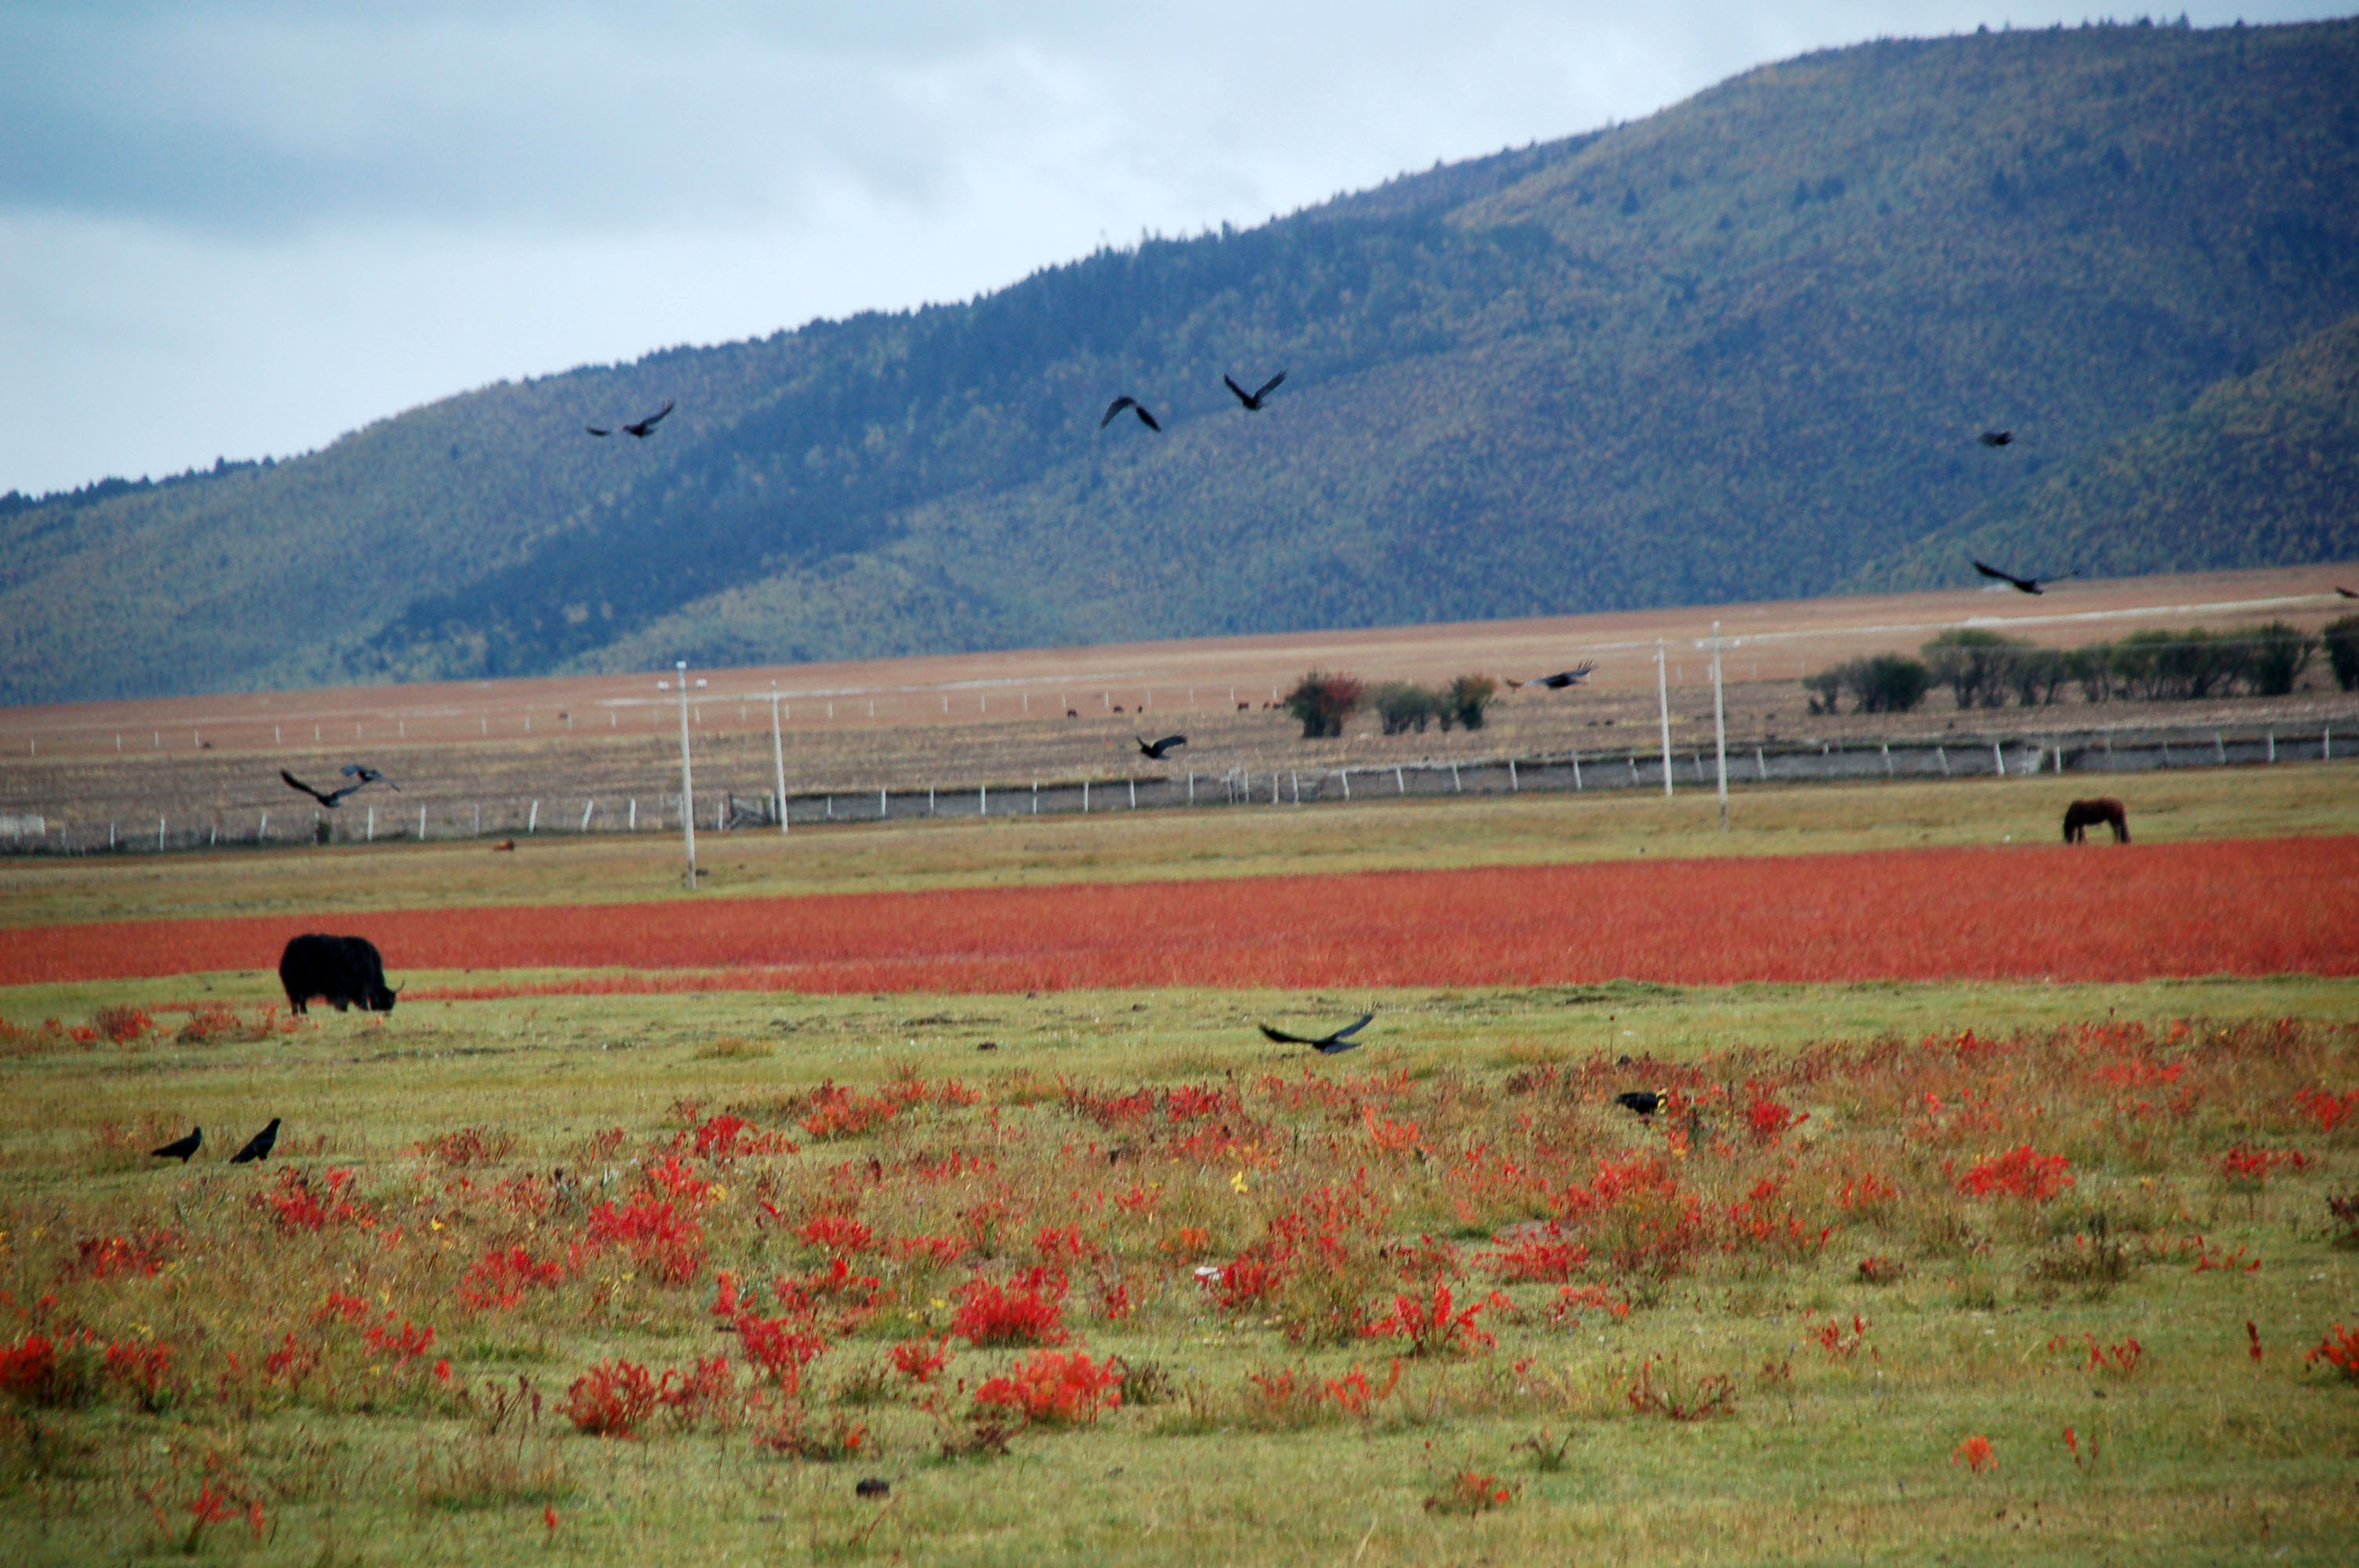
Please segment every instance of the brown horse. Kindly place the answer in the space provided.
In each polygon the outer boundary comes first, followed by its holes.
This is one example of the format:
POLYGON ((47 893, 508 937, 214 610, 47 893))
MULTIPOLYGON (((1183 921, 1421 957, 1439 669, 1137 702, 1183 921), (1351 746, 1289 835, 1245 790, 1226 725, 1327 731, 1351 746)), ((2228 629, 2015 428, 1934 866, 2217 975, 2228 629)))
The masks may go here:
POLYGON ((2107 797, 2075 801, 2069 806, 2063 819, 2063 837, 2066 843, 2085 842, 2085 832, 2089 827, 2100 824, 2111 825, 2117 844, 2129 842, 2125 808, 2119 800, 2107 797))

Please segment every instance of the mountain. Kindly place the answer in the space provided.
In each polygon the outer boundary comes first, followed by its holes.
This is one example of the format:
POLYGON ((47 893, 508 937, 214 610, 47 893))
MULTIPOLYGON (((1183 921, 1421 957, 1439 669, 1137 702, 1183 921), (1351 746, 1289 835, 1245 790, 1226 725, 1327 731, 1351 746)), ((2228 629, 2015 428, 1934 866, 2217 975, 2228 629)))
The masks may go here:
POLYGON ((2322 482, 2302 504, 2247 515, 2188 499, 2270 488, 2217 399, 2284 397, 2359 300, 2359 21, 2263 28, 2101 27, 1869 43, 1756 69, 1645 121, 1408 177, 1256 228, 1099 252, 970 303, 817 323, 764 339, 487 387, 380 422, 300 460, 0 507, 0 699, 17 701, 261 686, 810 658, 1432 621, 1816 594, 1904 574, 1957 579, 1960 544, 2083 517, 2111 571, 2359 556, 2359 524, 2322 482), (2126 527, 2097 495, 2069 510, 2100 473, 2164 462, 2147 476, 2173 498, 2126 527), (590 439, 581 427, 653 411, 679 404, 651 439, 590 439), (1220 376, 1253 384, 1282 367, 1289 377, 1260 414, 1240 410, 1220 376), (1117 390, 1145 398, 1167 433, 1098 417, 1117 390), (2014 447, 1981 448, 1984 427, 2013 428, 2014 447))
POLYGON ((2359 315, 2296 343, 2246 376, 2232 376, 2207 388, 2187 406, 2055 466, 2036 481, 2011 489, 1856 579, 1857 587, 1875 592, 1956 582, 1973 558, 2019 564, 2018 570, 2045 577, 2200 569, 2222 563, 2259 566, 2348 559, 2359 554, 2359 315))

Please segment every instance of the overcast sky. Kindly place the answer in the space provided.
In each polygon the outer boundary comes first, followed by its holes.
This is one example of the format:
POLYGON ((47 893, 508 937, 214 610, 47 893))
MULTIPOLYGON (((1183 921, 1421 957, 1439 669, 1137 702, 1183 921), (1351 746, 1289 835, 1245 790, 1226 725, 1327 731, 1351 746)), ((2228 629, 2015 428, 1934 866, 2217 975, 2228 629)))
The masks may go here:
MULTIPOLYGON (((1984 8, 1940 0, 1349 0, 945 4, 446 0, 0 0, 0 490, 40 491, 317 448, 372 419, 489 382, 762 334, 819 317, 972 297, 1106 243, 1260 220, 1405 171, 1642 116, 1757 63, 1872 37, 2079 22, 2085 6, 1984 8)), ((2321 16, 2350 7, 2257 2, 2188 6, 2197 25, 2321 16)))

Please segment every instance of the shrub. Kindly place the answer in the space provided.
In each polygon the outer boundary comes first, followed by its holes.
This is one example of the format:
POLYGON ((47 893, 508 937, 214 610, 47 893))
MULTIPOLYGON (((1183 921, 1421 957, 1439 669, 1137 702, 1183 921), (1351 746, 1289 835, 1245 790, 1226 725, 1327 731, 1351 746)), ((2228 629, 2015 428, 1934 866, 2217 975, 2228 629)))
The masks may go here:
POLYGON ((1095 1422, 1102 1411, 1121 1405, 1122 1368, 1112 1358, 1094 1365, 1084 1352, 1067 1353, 1044 1348, 1004 1375, 987 1380, 975 1390, 974 1403, 977 1418, 986 1420, 1005 1414, 1020 1415, 1026 1424, 1076 1425, 1095 1422))
POLYGON ((1330 674, 1314 670, 1303 676, 1283 700, 1286 710, 1301 723, 1303 739, 1340 738, 1345 719, 1362 703, 1364 687, 1356 677, 1344 674, 1330 674))
POLYGON ((593 1435, 635 1437, 636 1426, 653 1415, 665 1391, 645 1366, 619 1359, 601 1362, 579 1378, 569 1389, 565 1412, 579 1431, 593 1435))
POLYGON ((2074 1183, 2070 1172, 2070 1161, 2062 1155, 2038 1155, 2027 1143, 1998 1157, 1977 1163, 1957 1181, 1958 1190, 1976 1197, 2010 1196, 2028 1202, 2046 1202, 2074 1183))
POLYGON ((1386 735, 1424 731, 1431 721, 1443 713, 1442 698, 1426 688, 1409 683, 1391 682, 1372 688, 1368 699, 1378 714, 1386 735))
POLYGON ((2112 674, 2112 644, 2098 643, 2069 650, 2062 654, 2062 676, 2080 685, 2083 700, 2094 704, 2109 700, 2114 694, 2112 674))
POLYGON ((1496 684, 1487 676, 1468 675, 1456 677, 1446 689, 1441 699, 1441 720, 1445 731, 1454 723, 1469 730, 1480 730, 1484 726, 1487 708, 1495 698, 1496 684))
POLYGON ((978 1278, 962 1286, 950 1332, 977 1346, 1026 1343, 1049 1345, 1061 1343, 1066 1336, 1061 1325, 1061 1302, 1069 1288, 1065 1276, 1041 1266, 1017 1271, 1004 1287, 978 1278))
POLYGON ((1978 705, 1995 707, 2004 704, 2006 694, 2005 674, 2010 650, 2027 645, 1986 630, 1954 629, 1943 632, 1924 644, 1921 649, 1932 681, 1950 686, 1956 707, 1963 710, 1978 705))
POLYGON ((2058 690, 2068 678, 2066 658, 2061 651, 2050 648, 2029 646, 2009 651, 2000 672, 2020 704, 2026 708, 2053 704, 2058 690))
POLYGON ((2273 622, 2235 633, 2249 644, 2245 655, 2246 677, 2255 695, 2281 696, 2290 693, 2319 647, 2319 640, 2282 622, 2273 622))
POLYGON ((2359 689, 2359 614, 2340 619, 2326 625, 2321 631, 2321 640, 2328 657, 2329 665, 2339 688, 2345 691, 2359 689))

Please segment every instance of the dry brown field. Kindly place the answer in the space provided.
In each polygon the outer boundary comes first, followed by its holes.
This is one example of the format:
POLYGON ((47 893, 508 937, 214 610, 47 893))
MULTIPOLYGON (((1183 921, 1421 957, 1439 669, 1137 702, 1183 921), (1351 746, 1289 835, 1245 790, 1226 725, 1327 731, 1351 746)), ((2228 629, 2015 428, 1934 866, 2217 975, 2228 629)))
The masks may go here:
MULTIPOLYGON (((1191 739, 1173 766, 1199 774, 1548 753, 1612 754, 1658 746, 1655 649, 1664 647, 1675 748, 1708 747, 1712 727, 1709 654, 1698 646, 1717 620, 1725 637, 1726 706, 1732 744, 1944 731, 2020 734, 2102 724, 2318 724, 2359 713, 2317 668, 2291 697, 1985 711, 1957 715, 1942 692, 1908 717, 1808 715, 1801 677, 1833 662, 1880 651, 1913 651, 1941 628, 1972 624, 2065 646, 2158 627, 2223 627, 2274 619, 2313 629, 2348 609, 2332 589, 2359 578, 2359 565, 2067 582, 2035 599, 2005 589, 1819 600, 1569 617, 706 671, 690 709, 700 801, 773 788, 770 692, 777 691, 789 791, 853 793, 1122 778, 1146 768, 1130 738, 1184 730, 1191 739), (1469 672, 1525 680, 1588 661, 1598 668, 1580 687, 1507 692, 1484 731, 1383 736, 1364 714, 1341 741, 1306 742, 1272 700, 1308 669, 1346 670, 1365 679, 1440 682, 1469 672)), ((0 813, 36 812, 82 833, 120 822, 125 837, 205 823, 247 837, 266 811, 282 836, 314 810, 277 778, 281 766, 324 787, 346 761, 364 760, 402 784, 404 793, 368 792, 389 833, 427 806, 439 837, 479 806, 487 830, 542 800, 544 828, 571 828, 592 802, 598 827, 620 826, 633 801, 646 818, 678 784, 679 708, 652 674, 322 689, 0 708, 0 813)))

